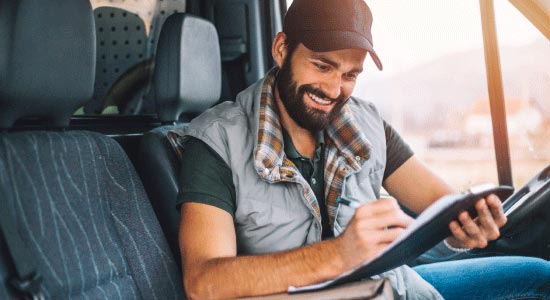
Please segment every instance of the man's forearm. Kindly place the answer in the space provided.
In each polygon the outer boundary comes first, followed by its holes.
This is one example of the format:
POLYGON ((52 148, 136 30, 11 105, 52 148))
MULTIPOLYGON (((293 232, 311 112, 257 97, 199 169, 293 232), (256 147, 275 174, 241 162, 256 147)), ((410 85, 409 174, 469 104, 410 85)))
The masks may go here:
POLYGON ((191 263, 184 267, 184 279, 185 287, 188 297, 192 299, 222 299, 283 292, 291 285, 296 286, 302 286, 319 282, 332 278, 344 271, 350 269, 355 262, 344 260, 340 254, 336 238, 319 243, 313 244, 287 251, 257 256, 244 256, 216 258, 199 263, 191 263))
POLYGON ((436 200, 443 196, 454 192, 453 188, 428 168, 414 156, 413 156, 390 175, 384 182, 384 188, 402 204, 418 214, 422 212, 436 200))
POLYGON ((187 204, 182 207, 182 226, 186 231, 180 229, 180 245, 182 257, 185 289, 188 296, 192 299, 223 299, 272 294, 286 291, 289 286, 302 286, 320 282, 334 277, 353 268, 362 262, 377 256, 392 242, 396 239, 413 220, 399 209, 398 203, 392 199, 383 199, 366 204, 356 209, 354 215, 343 233, 336 238, 282 252, 255 256, 237 256, 236 241, 229 214, 218 209, 202 204, 187 204))

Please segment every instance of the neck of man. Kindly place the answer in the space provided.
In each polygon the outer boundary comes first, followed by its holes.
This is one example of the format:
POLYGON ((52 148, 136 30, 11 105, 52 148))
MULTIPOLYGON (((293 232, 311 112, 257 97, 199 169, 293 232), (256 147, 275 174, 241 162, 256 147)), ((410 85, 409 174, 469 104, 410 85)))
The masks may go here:
POLYGON ((279 111, 279 115, 281 124, 286 130, 290 137, 297 151, 303 156, 310 158, 312 158, 314 154, 316 146, 316 134, 318 133, 313 133, 308 130, 301 127, 291 118, 286 109, 280 97, 277 84, 274 90, 275 100, 279 111))

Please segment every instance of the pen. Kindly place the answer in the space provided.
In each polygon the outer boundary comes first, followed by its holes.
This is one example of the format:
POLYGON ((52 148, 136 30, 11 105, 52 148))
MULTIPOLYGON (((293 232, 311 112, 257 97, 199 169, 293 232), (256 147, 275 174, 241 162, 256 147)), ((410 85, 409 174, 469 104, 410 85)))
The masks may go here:
POLYGON ((342 198, 343 197, 338 197, 336 201, 339 203, 355 209, 357 209, 361 205, 359 202, 342 198))
MULTIPOLYGON (((338 197, 336 201, 339 203, 355 209, 356 209, 362 205, 359 202, 352 200, 345 199, 340 197, 338 197)), ((398 226, 387 226, 383 229, 386 230, 391 229, 396 227, 398 226)))

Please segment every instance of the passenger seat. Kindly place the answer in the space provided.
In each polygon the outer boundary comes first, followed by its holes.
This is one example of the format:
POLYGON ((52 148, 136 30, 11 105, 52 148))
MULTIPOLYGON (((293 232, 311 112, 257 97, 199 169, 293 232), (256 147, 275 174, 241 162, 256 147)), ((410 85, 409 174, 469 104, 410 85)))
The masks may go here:
POLYGON ((171 16, 167 19, 162 28, 157 49, 153 85, 158 116, 166 125, 155 129, 145 134, 142 138, 138 155, 139 159, 138 170, 174 256, 176 260, 180 260, 178 240, 179 216, 175 203, 179 191, 178 179, 181 166, 177 152, 170 144, 167 137, 168 132, 177 125, 184 125, 186 121, 218 102, 221 92, 221 63, 219 43, 217 32, 213 24, 206 20, 186 14, 179 13, 171 16))
POLYGON ((0 131, 0 206, 14 221, 10 235, 0 237, 0 299, 27 299, 24 292, 13 288, 16 271, 12 257, 19 254, 15 251, 8 251, 6 238, 19 236, 24 245, 18 249, 28 251, 36 261, 35 272, 30 274, 29 281, 40 282, 38 275, 42 278, 41 288, 44 299, 184 299, 182 279, 140 180, 128 158, 116 141, 98 133, 66 130, 72 113, 91 99, 93 92, 95 60, 95 39, 92 9, 88 0, 14 0, 0 2, 0 131), (49 130, 29 131, 14 127, 15 122, 26 117, 39 118, 49 130))

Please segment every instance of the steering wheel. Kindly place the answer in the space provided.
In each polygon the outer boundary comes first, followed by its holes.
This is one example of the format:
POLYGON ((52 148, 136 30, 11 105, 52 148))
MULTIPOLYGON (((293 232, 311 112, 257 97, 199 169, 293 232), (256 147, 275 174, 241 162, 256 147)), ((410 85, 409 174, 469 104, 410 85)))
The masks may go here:
POLYGON ((518 255, 525 255, 539 257, 547 260, 550 259, 550 165, 549 165, 503 202, 503 209, 508 221, 501 229, 501 236, 498 240, 491 242, 487 248, 476 250, 476 252, 487 253, 498 253, 518 255))
MULTIPOLYGON (((139 108, 134 111, 128 111, 132 102, 136 101, 135 98, 147 87, 153 73, 154 65, 154 61, 152 58, 141 62, 133 66, 120 76, 118 80, 113 84, 102 101, 101 111, 102 111, 109 106, 116 106, 121 114, 133 114, 138 113, 139 108)), ((140 104, 134 105, 131 107, 139 107, 140 104)))

